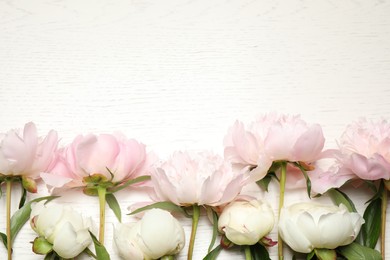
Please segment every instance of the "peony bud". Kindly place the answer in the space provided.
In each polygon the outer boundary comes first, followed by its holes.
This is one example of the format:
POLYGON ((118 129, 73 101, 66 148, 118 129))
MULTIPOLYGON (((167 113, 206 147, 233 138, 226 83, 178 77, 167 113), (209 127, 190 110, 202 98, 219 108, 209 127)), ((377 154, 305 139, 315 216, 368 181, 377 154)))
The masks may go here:
MULTIPOLYGON (((39 202, 32 205, 32 211, 30 217, 30 223, 33 230, 48 243, 52 244, 52 248, 61 258, 73 258, 80 254, 92 241, 89 233, 88 228, 81 215, 69 207, 54 204, 48 207, 44 206, 44 202, 39 202)), ((40 247, 43 240, 38 242, 35 246, 40 247)), ((37 250, 41 252, 38 248, 37 250)))
POLYGON ((33 181, 33 179, 26 176, 22 176, 22 184, 23 188, 27 190, 28 192, 35 193, 37 192, 37 185, 35 181, 34 179, 33 181))
POLYGON ((49 253, 53 250, 53 245, 46 240, 45 238, 41 237, 36 237, 33 242, 33 247, 32 249, 34 253, 38 254, 45 255, 49 253))
POLYGON ((164 256, 173 255, 178 253, 183 249, 185 242, 184 230, 180 224, 169 212, 159 209, 153 209, 146 212, 141 220, 136 223, 126 224, 119 224, 116 229, 114 235, 114 241, 119 254, 124 259, 134 260, 151 259, 158 259, 164 256))
POLYGON ((279 233, 282 238, 294 251, 304 253, 309 253, 314 249, 335 249, 336 247, 350 244, 355 239, 359 232, 362 224, 364 224, 364 219, 357 213, 348 211, 346 207, 341 203, 340 206, 328 205, 323 205, 311 202, 305 203, 297 203, 287 208, 282 208, 279 223, 279 233))
POLYGON ((257 200, 253 200, 249 201, 237 201, 233 202, 224 208, 218 222, 218 228, 220 232, 224 233, 229 240, 238 245, 253 245, 260 241, 260 239, 269 233, 272 229, 274 225, 274 216, 272 208, 265 202, 257 200))

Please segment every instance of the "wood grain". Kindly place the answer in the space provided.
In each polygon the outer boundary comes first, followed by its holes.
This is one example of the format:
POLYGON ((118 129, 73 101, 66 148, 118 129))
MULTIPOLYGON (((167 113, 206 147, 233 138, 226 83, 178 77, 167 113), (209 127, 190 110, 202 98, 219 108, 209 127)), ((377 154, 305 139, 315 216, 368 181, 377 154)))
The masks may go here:
MULTIPOLYGON (((63 144, 70 142, 78 133, 98 133, 120 131, 143 142, 152 150, 163 157, 178 149, 209 149, 222 153, 222 139, 228 128, 237 118, 249 123, 257 114, 275 111, 301 115, 306 121, 320 123, 324 130, 327 147, 333 147, 346 125, 361 116, 372 118, 390 118, 390 1, 298 1, 242 0, 238 1, 178 0, 150 1, 144 0, 54 1, 0 0, 0 133, 21 126, 26 122, 34 120, 42 134, 53 128, 59 132, 63 144)), ((42 259, 31 253, 29 242, 34 235, 27 225, 15 241, 14 259, 42 259)), ((202 259, 209 242, 210 224, 203 218, 196 246, 195 259, 202 259)), ((83 198, 77 205, 78 209, 97 219, 97 204, 94 198, 83 198)), ((130 193, 121 194, 124 208, 142 195, 130 193)), ((220 259, 244 259, 241 252, 222 253, 220 259)), ((116 255, 111 247, 112 227, 108 224, 107 245, 116 260, 116 255)), ((5 229, 4 211, 0 210, 0 229, 5 229)), ((61 200, 73 204, 74 194, 61 200)), ((364 195, 354 194, 363 207, 364 195)), ((108 212, 108 223, 115 223, 115 217, 108 212)), ((188 234, 190 226, 188 220, 182 219, 188 234)), ((0 209, 4 208, 4 195, 0 201, 0 209)), ((276 250, 271 249, 272 258, 276 260, 276 250)), ((183 252, 178 259, 186 259, 183 252)), ((5 254, 1 247, 0 254, 5 254)))

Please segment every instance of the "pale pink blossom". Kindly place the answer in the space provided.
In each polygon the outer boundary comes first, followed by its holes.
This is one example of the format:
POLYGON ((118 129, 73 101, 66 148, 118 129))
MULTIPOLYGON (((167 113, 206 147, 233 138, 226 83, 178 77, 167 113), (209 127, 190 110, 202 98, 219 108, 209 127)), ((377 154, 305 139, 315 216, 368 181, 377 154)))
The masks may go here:
POLYGON ((272 113, 260 117, 245 128, 244 124, 238 121, 230 128, 224 140, 224 144, 225 148, 224 152, 225 158, 231 161, 235 166, 240 167, 249 166, 252 170, 251 175, 254 180, 262 179, 266 174, 273 161, 282 161, 311 163, 320 158, 325 140, 321 126, 317 124, 309 125, 298 116, 283 115, 272 113))
MULTIPOLYGON (((311 181, 311 192, 318 194, 322 194, 328 190, 332 188, 337 188, 343 185, 343 184, 354 176, 349 172, 341 171, 340 166, 338 160, 340 154, 339 150, 330 149, 323 152, 321 158, 310 165, 313 169, 307 173, 311 181)), ((291 165, 287 165, 288 179, 287 177, 286 188, 291 189, 300 189, 306 187, 306 180, 302 174, 300 169, 291 165)))
POLYGON ((120 183, 137 177, 143 175, 148 175, 148 168, 151 162, 144 145, 133 139, 128 139, 121 135, 100 134, 100 135, 89 134, 84 136, 82 135, 77 136, 71 144, 59 150, 59 155, 56 163, 50 174, 46 174, 42 175, 42 179, 50 186, 55 187, 60 187, 64 185, 71 187, 83 185, 83 178, 95 174, 103 175, 109 180, 114 183, 120 183))
POLYGON ((34 123, 30 122, 25 125, 23 130, 17 129, 11 130, 6 133, 0 135, 0 175, 15 176, 25 176, 34 179, 39 178, 39 174, 48 170, 55 158, 55 153, 57 149, 58 141, 57 133, 53 130, 49 131, 46 137, 38 137, 37 129, 34 123))
POLYGON ((318 167, 310 174, 311 177, 313 190, 318 193, 323 193, 332 188, 338 188, 345 184, 348 180, 375 180, 384 179, 388 180, 390 176, 390 125, 387 121, 383 120, 376 122, 367 120, 363 118, 347 126, 339 141, 339 150, 336 150, 331 158, 333 162, 328 168, 318 167))
POLYGON ((381 120, 377 122, 367 120, 363 118, 348 126, 342 136, 339 144, 341 155, 339 161, 341 165, 341 171, 356 175, 357 178, 367 180, 390 179, 390 124, 385 120, 381 120))
POLYGON ((239 193, 245 183, 244 175, 233 171, 231 165, 220 156, 207 151, 197 152, 178 152, 173 152, 173 155, 159 166, 151 173, 151 178, 155 192, 154 200, 161 201, 170 201, 181 206, 188 206, 194 204, 216 206, 228 203, 234 199, 239 193))

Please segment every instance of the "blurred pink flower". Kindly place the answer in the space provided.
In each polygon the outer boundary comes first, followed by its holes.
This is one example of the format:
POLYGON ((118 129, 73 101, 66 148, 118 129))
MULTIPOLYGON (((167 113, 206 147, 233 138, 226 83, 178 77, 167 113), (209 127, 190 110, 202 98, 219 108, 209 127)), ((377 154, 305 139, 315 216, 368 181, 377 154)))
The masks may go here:
POLYGON ((350 124, 340 138, 339 146, 339 150, 335 150, 333 156, 329 157, 334 162, 328 167, 317 167, 313 172, 309 173, 312 183, 313 190, 318 193, 323 193, 332 188, 338 188, 350 180, 375 180, 384 179, 388 180, 390 176, 390 124, 384 120, 377 122, 369 121, 363 118, 351 124, 350 124))
POLYGON ((146 174, 150 163, 150 158, 146 152, 145 146, 133 139, 127 139, 121 135, 114 135, 106 134, 96 135, 91 134, 84 136, 80 135, 76 137, 72 143, 65 147, 59 150, 59 155, 56 163, 50 174, 43 174, 42 177, 46 184, 53 187, 61 187, 65 185, 68 187, 83 186, 83 178, 95 174, 99 174, 104 176, 113 183, 120 183, 146 174), (111 177, 110 170, 113 175, 111 177))
POLYGON ((366 180, 373 180, 384 179, 388 180, 390 177, 390 125, 385 119, 377 122, 367 120, 363 118, 348 126, 342 136, 339 145, 341 154, 339 160, 341 172, 353 174, 358 178, 366 180))
POLYGON ((170 201, 177 205, 184 206, 188 206, 194 204, 216 206, 228 203, 234 199, 239 193, 245 183, 244 176, 242 173, 235 173, 232 169, 231 164, 225 161, 219 156, 206 151, 193 153, 185 152, 176 152, 165 162, 164 162, 152 172, 151 177, 155 192, 155 201, 170 201))
POLYGON ((55 153, 57 149, 58 141, 57 133, 52 129, 45 137, 38 137, 37 129, 34 123, 30 122, 25 125, 23 130, 11 130, 6 133, 0 135, 0 175, 15 176, 25 176, 34 179, 39 178, 39 174, 48 170, 55 158, 55 153))
POLYGON ((243 123, 236 121, 234 125, 230 128, 224 140, 225 149, 224 154, 226 159, 231 161, 235 166, 239 167, 250 166, 253 180, 261 180, 266 174, 273 161, 283 161, 311 163, 320 158, 321 153, 324 145, 325 139, 320 125, 316 124, 310 126, 298 116, 281 115, 272 113, 260 117, 245 129, 243 123))
MULTIPOLYGON (((308 175, 311 181, 311 191, 317 194, 322 194, 331 188, 335 188, 339 187, 354 176, 349 173, 340 171, 340 166, 337 161, 337 159, 340 153, 339 150, 330 149, 322 152, 321 158, 320 158, 310 165, 313 169, 307 172, 308 175)), ((289 164, 287 166, 288 178, 286 184, 286 189, 301 189, 306 187, 306 180, 302 174, 301 170, 298 168, 289 164)))

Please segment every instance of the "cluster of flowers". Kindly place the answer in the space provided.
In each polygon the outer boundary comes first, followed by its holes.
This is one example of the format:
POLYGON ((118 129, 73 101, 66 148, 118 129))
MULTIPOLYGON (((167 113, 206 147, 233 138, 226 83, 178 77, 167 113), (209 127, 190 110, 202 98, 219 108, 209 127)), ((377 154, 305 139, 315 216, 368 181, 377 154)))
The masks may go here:
POLYGON ((8 260, 12 255, 12 243, 17 233, 29 218, 32 229, 39 235, 33 242, 33 252, 47 256, 68 259, 86 253, 97 259, 110 259, 104 244, 105 208, 107 202, 118 218, 114 236, 115 247, 122 259, 171 259, 184 248, 185 238, 182 226, 166 209, 192 218, 192 227, 188 250, 188 259, 192 259, 197 226, 202 210, 206 211, 214 230, 209 249, 204 259, 215 259, 220 251, 235 246, 241 247, 247 259, 269 258, 266 247, 278 244, 279 259, 283 259, 283 241, 295 252, 307 254, 307 258, 332 259, 339 257, 349 259, 359 256, 370 255, 371 259, 384 259, 386 213, 388 182, 390 175, 390 124, 384 120, 376 122, 362 119, 349 125, 339 140, 337 149, 324 150, 325 139, 320 124, 309 125, 299 117, 272 113, 260 117, 247 126, 237 120, 229 129, 224 140, 224 157, 209 151, 175 151, 167 160, 159 160, 157 156, 147 151, 144 144, 119 134, 81 135, 76 137, 72 143, 59 148, 57 133, 52 130, 44 137, 39 137, 34 123, 26 124, 23 131, 13 130, 0 135, 0 183, 6 185, 7 213, 7 231, 0 236, 8 250, 8 260), (69 207, 47 202, 53 199, 65 189, 81 189, 85 194, 99 197, 100 213, 99 233, 97 239, 90 220, 86 219, 69 207), (137 223, 122 224, 120 205, 113 194, 120 190, 127 189, 131 185, 148 187, 151 202, 131 212, 142 217, 137 223), (37 179, 42 179, 52 192, 53 196, 39 198, 25 203, 26 193, 22 196, 20 208, 11 219, 10 206, 12 183, 20 182, 24 191, 37 193, 37 179), (265 201, 242 195, 243 186, 256 183, 267 192, 270 181, 278 183, 280 195, 277 219, 271 205, 265 201), (339 188, 350 183, 357 185, 367 185, 374 193, 363 217, 357 213, 352 201, 339 188), (285 186, 305 187, 309 198, 315 195, 330 196, 336 205, 321 204, 311 201, 284 206, 285 186), (278 241, 274 242, 268 236, 276 222, 278 227, 278 241), (381 233, 381 254, 374 249, 381 233), (214 247, 218 231, 221 237, 220 244, 214 247), (88 248, 93 241, 95 249, 95 254, 88 248))

